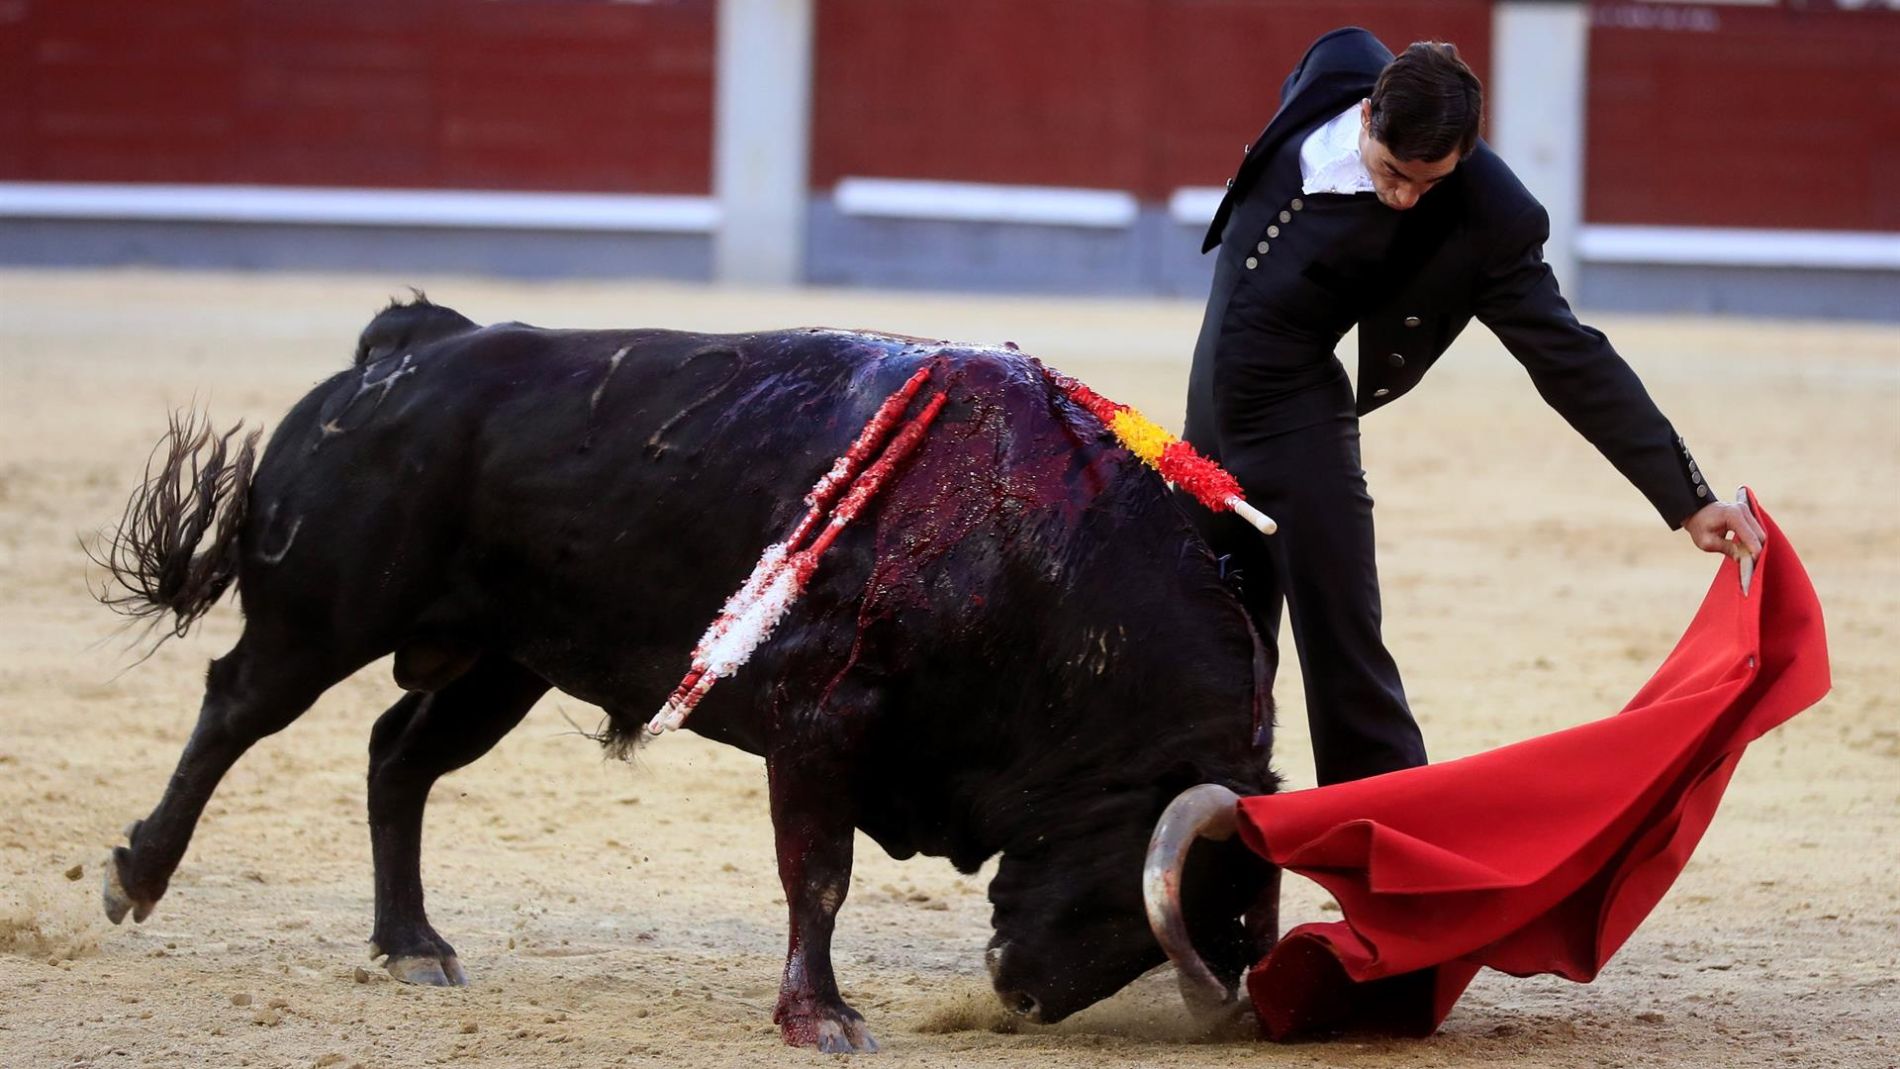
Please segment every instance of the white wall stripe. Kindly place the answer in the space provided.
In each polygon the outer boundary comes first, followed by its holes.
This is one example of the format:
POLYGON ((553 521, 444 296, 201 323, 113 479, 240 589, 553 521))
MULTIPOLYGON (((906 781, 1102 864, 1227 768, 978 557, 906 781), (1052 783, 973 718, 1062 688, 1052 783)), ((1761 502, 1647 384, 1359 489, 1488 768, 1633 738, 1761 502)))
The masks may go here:
POLYGON ((1139 205, 1134 195, 1126 191, 849 177, 840 180, 834 190, 834 203, 846 215, 956 221, 1031 224, 1113 229, 1131 227, 1139 216, 1139 205))
POLYGON ((1582 226, 1577 249, 1585 262, 1729 266, 1822 268, 1873 270, 1900 270, 1900 233, 1615 225, 1582 226))
POLYGON ((710 233, 718 227, 722 213, 713 197, 697 196, 251 186, 0 182, 0 218, 50 218, 439 227, 683 233, 710 233))
MULTIPOLYGON (((148 184, 0 182, 0 218, 103 219, 679 233, 714 233, 723 215, 715 198, 703 196, 148 184)), ((1585 262, 1884 270, 1900 270, 1900 233, 1587 224, 1578 232, 1578 253, 1585 262)), ((1136 197, 1125 191, 859 178, 845 178, 833 192, 839 210, 851 215, 1068 226, 1111 229, 1132 227, 1140 211, 1136 197)), ((1210 220, 1224 191, 1218 187, 1181 187, 1171 194, 1166 208, 1173 222, 1198 228, 1210 220)))
POLYGON ((1170 217, 1176 223, 1204 228, 1210 224, 1226 189, 1219 187, 1182 187, 1174 190, 1169 200, 1168 209, 1170 217))

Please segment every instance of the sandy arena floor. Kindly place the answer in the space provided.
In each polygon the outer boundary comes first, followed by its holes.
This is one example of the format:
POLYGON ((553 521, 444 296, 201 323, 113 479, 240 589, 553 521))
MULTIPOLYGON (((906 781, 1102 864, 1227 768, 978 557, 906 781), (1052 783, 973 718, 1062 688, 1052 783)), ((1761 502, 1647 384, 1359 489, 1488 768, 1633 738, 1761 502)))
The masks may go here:
MULTIPOLYGON (((770 295, 655 285, 523 285, 471 279, 0 272, 0 1066, 760 1066, 819 1060, 781 1047, 770 1021, 785 937, 759 761, 687 734, 652 745, 634 768, 609 762, 570 725, 593 726, 597 710, 553 695, 489 758, 437 786, 424 859, 434 922, 462 953, 475 986, 441 991, 396 985, 366 959, 371 897, 363 781, 368 726, 396 694, 384 664, 362 672, 240 763, 214 799, 168 895, 144 926, 109 927, 99 908, 100 861, 124 825, 155 803, 196 713, 203 668, 237 633, 231 604, 132 671, 110 615, 89 599, 78 535, 115 520, 170 407, 206 402, 218 420, 274 421, 308 385, 346 364, 360 325, 402 284, 415 282, 480 321, 737 329, 817 323, 994 342, 1007 339, 1174 423, 1200 309, 1184 302, 964 298, 823 292, 770 295)), ((1010 1028, 986 989, 987 883, 932 859, 893 863, 864 839, 835 951, 843 986, 885 1048, 877 1065, 1204 1066, 1892 1066, 1900 1062, 1900 657, 1900 330, 1865 326, 1600 318, 1721 487, 1749 480, 1802 551, 1828 612, 1837 685, 1829 699, 1752 747, 1701 850, 1670 895, 1594 985, 1483 975, 1434 1039, 1279 1046, 1191 1035, 1165 970, 1056 1028, 1010 1028)), ((1643 500, 1542 404, 1512 360, 1476 327, 1416 394, 1366 422, 1366 463, 1379 510, 1388 633, 1436 758, 1451 757, 1613 712, 1645 679, 1686 624, 1718 564, 1660 525, 1643 500)), ((1300 687, 1290 655, 1281 682, 1281 767, 1296 787, 1312 782, 1300 687)), ((1288 923, 1325 915, 1325 896, 1306 883, 1290 889, 1288 923)))

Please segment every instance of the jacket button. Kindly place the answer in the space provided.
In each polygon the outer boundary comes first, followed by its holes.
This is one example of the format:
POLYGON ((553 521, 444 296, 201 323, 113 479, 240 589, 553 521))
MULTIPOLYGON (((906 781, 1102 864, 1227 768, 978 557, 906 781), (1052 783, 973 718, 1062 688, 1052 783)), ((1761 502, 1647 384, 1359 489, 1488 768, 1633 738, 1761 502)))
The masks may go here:
POLYGON ((1256 248, 1257 252, 1264 255, 1269 251, 1270 245, 1268 241, 1261 241, 1257 243, 1256 248))
POLYGON ((1251 270, 1257 268, 1259 260, 1251 255, 1245 259, 1244 264, 1247 269, 1251 270))
POLYGON ((1389 395, 1391 391, 1386 388, 1380 388, 1375 390, 1373 396, 1376 397, 1383 397, 1389 395))
POLYGON ((1284 210, 1279 213, 1278 219, 1282 223, 1290 222, 1291 216, 1290 212, 1284 210))
POLYGON ((1406 316, 1403 321, 1404 326, 1408 328, 1417 328, 1421 323, 1420 317, 1415 316, 1406 316))
POLYGON ((1278 238, 1281 229, 1276 225, 1270 225, 1268 228, 1267 233, 1270 238, 1278 238))
POLYGON ((1395 352, 1389 354, 1387 359, 1390 366, 1394 368, 1402 368, 1405 364, 1405 358, 1402 354, 1395 352))
POLYGON ((1291 202, 1291 208, 1295 212, 1303 210, 1303 200, 1299 198, 1294 198, 1291 202))

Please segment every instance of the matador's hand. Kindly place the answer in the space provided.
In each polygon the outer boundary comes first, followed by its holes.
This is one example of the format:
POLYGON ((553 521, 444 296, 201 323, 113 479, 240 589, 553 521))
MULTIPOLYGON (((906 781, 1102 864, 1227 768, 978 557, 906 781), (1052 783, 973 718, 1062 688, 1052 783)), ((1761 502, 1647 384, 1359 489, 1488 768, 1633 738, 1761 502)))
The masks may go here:
POLYGON ((1737 558, 1746 557, 1752 559, 1759 554, 1766 536, 1765 530, 1744 503, 1715 502, 1701 508, 1683 523, 1683 527, 1697 547, 1708 552, 1726 553, 1737 558))

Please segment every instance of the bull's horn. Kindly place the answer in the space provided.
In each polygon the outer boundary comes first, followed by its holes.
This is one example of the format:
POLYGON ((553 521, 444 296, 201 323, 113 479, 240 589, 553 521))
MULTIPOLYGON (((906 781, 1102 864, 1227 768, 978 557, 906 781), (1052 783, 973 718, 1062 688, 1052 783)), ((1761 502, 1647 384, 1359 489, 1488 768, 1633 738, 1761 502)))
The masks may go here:
POLYGON ((1192 945, 1181 905, 1180 884, 1188 852, 1197 839, 1226 840, 1236 834, 1238 795, 1220 785, 1202 784, 1181 793, 1164 811, 1152 836, 1143 871, 1143 887, 1147 916, 1155 937, 1176 968, 1183 999, 1196 1016, 1224 1015, 1232 1010, 1237 991, 1216 977, 1192 945))

